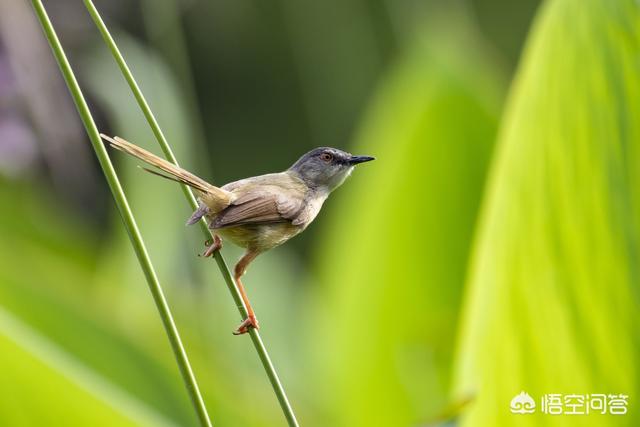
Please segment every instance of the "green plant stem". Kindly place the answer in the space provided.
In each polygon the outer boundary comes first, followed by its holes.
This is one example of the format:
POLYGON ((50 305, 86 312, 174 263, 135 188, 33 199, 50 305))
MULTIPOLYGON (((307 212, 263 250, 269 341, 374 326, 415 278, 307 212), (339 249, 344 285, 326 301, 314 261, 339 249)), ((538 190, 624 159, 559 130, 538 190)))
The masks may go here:
MULTIPOLYGON (((141 109, 167 160, 177 165, 179 165, 159 125, 137 83, 111 35, 91 0, 84 0, 85 5, 95 23, 102 35, 141 109)), ((297 427, 298 423, 276 371, 258 331, 250 328, 250 336, 278 400, 289 426, 297 427)), ((232 277, 229 269, 221 253, 218 251, 213 255, 234 301, 243 319, 247 317, 248 313, 236 284, 232 277)), ((183 192, 192 209, 196 209, 198 204, 196 199, 189 187, 182 185, 183 192)), ((201 230, 207 239, 214 237, 203 218, 200 222, 201 230)))
POLYGON ((98 130, 67 58, 41 0, 32 0, 32 4, 70 92, 105 176, 141 267, 143 271, 161 318, 187 389, 196 411, 201 425, 208 427, 212 426, 194 375, 167 302, 129 205, 116 173, 110 161, 105 147, 101 141, 98 130))

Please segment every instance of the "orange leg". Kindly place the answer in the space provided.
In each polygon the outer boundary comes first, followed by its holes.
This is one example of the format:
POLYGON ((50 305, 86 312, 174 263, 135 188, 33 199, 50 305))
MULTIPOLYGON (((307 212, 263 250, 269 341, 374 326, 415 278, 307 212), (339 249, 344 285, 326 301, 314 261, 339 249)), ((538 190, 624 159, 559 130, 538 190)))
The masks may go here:
POLYGON ((235 335, 240 335, 249 332, 250 327, 251 328, 259 329, 259 324, 256 318, 255 313, 251 305, 243 285, 240 279, 245 272, 249 264, 258 256, 260 252, 249 249, 236 265, 234 271, 234 277, 243 301, 247 309, 248 316, 233 333, 235 335))
POLYGON ((206 242, 205 245, 207 245, 205 252, 201 255, 204 257, 211 257, 214 253, 222 248, 222 242, 221 238, 217 235, 213 235, 213 240, 211 244, 208 244, 210 242, 206 242))

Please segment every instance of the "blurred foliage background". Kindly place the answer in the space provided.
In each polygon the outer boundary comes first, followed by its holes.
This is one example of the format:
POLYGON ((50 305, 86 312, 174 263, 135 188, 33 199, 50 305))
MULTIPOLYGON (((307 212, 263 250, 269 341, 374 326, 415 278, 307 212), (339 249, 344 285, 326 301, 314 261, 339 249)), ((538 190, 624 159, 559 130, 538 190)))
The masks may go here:
MULTIPOLYGON (((216 184, 285 168, 313 146, 330 145, 378 158, 356 171, 304 234, 253 263, 245 281, 271 353, 302 426, 635 426, 640 420, 634 400, 639 394, 639 193, 640 5, 634 0, 455 0, 240 1, 107 0, 96 2, 183 166, 216 184), (622 393, 630 396, 628 415, 511 415, 508 402, 523 389, 536 398, 546 393, 622 393)), ((0 425, 193 426, 197 424, 152 300, 72 103, 29 4, 20 0, 1 0, 0 7, 0 359, 0 425)), ((231 336, 239 316, 215 265, 196 256, 204 246, 198 230, 182 226, 190 213, 178 187, 140 172, 133 161, 115 153, 113 157, 172 308, 215 425, 284 426, 283 416, 249 340, 231 336)), ((45 2, 102 131, 124 137, 158 153, 153 137, 81 1, 59 0, 45 2)), ((241 252, 229 244, 223 249, 228 260, 235 260, 241 252)))

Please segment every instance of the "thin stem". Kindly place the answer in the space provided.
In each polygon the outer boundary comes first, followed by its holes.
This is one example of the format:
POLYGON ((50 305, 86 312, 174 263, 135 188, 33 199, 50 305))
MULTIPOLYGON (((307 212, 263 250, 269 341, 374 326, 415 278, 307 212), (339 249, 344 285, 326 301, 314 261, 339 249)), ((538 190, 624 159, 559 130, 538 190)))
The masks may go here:
MULTIPOLYGON (((137 83, 111 35, 91 0, 83 0, 92 18, 102 35, 141 109, 159 144, 167 160, 177 165, 179 165, 159 125, 137 83)), ((258 331, 250 328, 250 334, 252 341, 269 379, 289 426, 297 427, 298 423, 276 371, 258 331)), ((221 253, 218 251, 213 255, 236 305, 243 319, 247 317, 247 309, 242 300, 239 290, 221 253)), ((197 208, 197 201, 189 187, 182 185, 182 189, 187 200, 193 209, 197 208)), ((213 237, 204 219, 199 222, 202 230, 207 239, 213 237)))
POLYGON ((65 80, 109 186, 138 260, 146 278, 150 290, 164 326, 181 373, 201 425, 207 427, 212 426, 194 375, 169 307, 145 246, 143 240, 116 173, 111 163, 106 150, 100 139, 99 132, 57 35, 43 5, 41 0, 32 0, 32 4, 65 80))

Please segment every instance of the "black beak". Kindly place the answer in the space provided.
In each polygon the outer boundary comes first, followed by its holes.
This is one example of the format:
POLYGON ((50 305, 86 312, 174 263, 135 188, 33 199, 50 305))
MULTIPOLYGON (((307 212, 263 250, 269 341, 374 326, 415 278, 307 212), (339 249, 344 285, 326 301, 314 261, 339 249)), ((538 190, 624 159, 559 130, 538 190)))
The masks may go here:
POLYGON ((374 160, 376 159, 374 157, 366 156, 351 156, 349 159, 349 163, 350 165, 354 165, 374 160))

